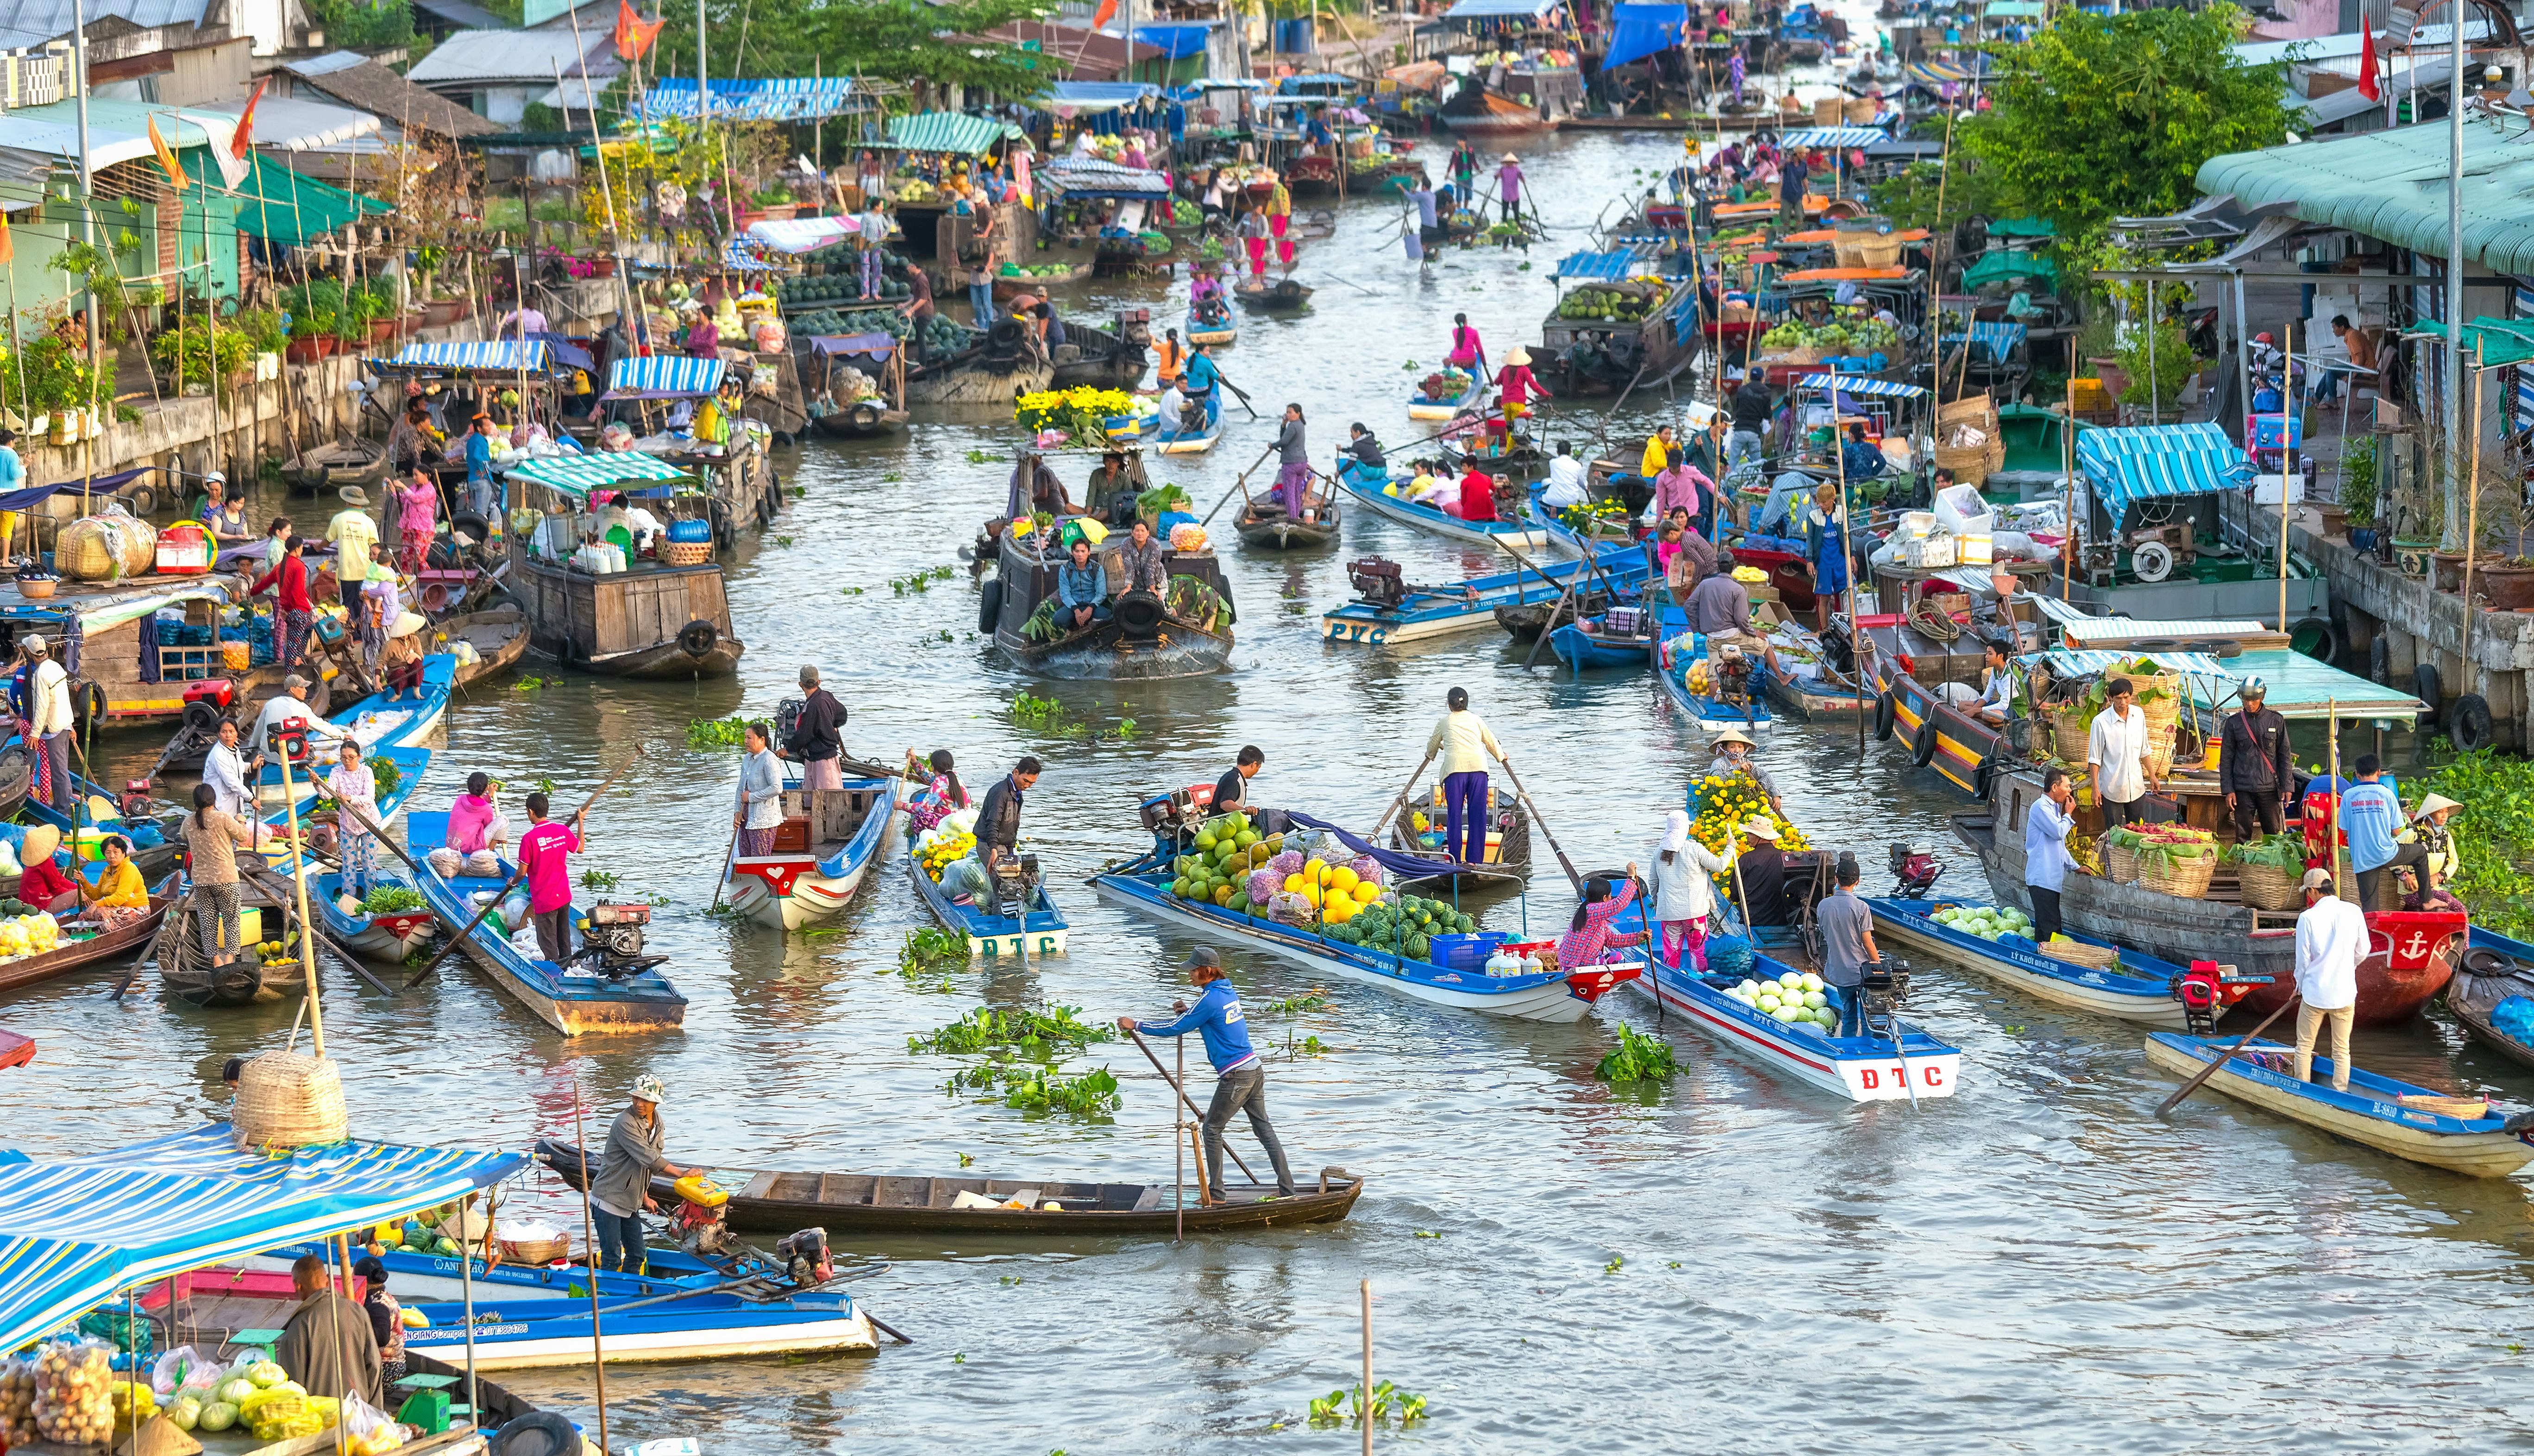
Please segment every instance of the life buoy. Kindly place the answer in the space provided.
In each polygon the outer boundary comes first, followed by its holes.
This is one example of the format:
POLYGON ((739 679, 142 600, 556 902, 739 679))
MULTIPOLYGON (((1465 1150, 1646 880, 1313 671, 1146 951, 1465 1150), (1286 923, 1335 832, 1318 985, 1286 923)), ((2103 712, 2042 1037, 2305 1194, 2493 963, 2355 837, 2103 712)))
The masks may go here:
POLYGON ((131 514, 138 517, 145 517, 154 512, 158 504, 155 489, 148 484, 137 484, 121 493, 119 499, 125 503, 131 514))
POLYGON ((549 1412, 536 1412, 518 1418, 501 1426, 494 1434, 488 1446, 488 1456, 569 1456, 581 1450, 582 1440, 579 1432, 564 1418, 549 1412))
POLYGON ((1005 318, 996 322, 990 331, 988 337, 990 345, 997 349, 1006 349, 1019 342, 1027 330, 1017 319, 1005 318))
POLYGON ((1931 706, 1927 716, 1923 717, 1911 744, 1911 761, 1913 766, 1924 767, 1930 763, 1935 754, 1938 742, 1938 736, 1931 706))
POLYGON ((1879 742, 1889 741, 1894 733, 1897 721, 1897 703, 1894 692, 1887 690, 1877 698, 1873 727, 1873 738, 1879 742))
POLYGON ((878 428, 883 412, 875 401, 865 400, 856 404, 850 412, 850 419, 855 428, 868 430, 878 428))
POLYGON ((2471 752, 2490 747, 2495 738, 2492 713, 2486 699, 2479 695, 2467 694, 2458 698, 2447 715, 2449 739, 2458 751, 2471 752))
POLYGON ((707 500, 706 511, 714 541, 719 547, 727 549, 733 544, 732 513, 725 502, 716 497, 707 500))
POLYGON ((978 631, 983 634, 992 634, 997 629, 1002 597, 1002 583, 998 576, 988 579, 981 585, 978 631))
POLYGON ((701 658, 711 653, 719 640, 718 628, 712 623, 698 619, 691 622, 679 631, 676 637, 676 644, 691 657, 701 658))
POLYGON ((2423 662, 2415 667, 2413 693, 2427 707, 2420 720, 2423 725, 2433 727, 2438 723, 2442 698, 2442 679, 2435 664, 2423 662))

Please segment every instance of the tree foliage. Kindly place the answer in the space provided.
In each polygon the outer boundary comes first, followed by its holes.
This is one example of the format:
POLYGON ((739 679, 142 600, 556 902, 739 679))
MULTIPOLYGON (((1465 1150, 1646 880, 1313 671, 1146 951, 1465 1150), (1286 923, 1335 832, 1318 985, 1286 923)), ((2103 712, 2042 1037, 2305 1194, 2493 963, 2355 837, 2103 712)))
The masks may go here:
MULTIPOLYGON (((925 0, 703 0, 708 49, 705 60, 715 78, 806 78, 815 74, 906 83, 925 82, 987 91, 1009 100, 1042 95, 1054 79, 1040 55, 1013 45, 965 39, 1013 22, 1039 19, 1053 9, 1041 0, 956 0, 938 5, 925 0)), ((666 23, 645 62, 656 76, 694 75, 696 7, 670 0, 659 11, 666 23)))
POLYGON ((2210 156, 2279 144, 2288 134, 2284 64, 2247 65, 2232 52, 2243 14, 2222 3, 2200 11, 2147 8, 2103 18, 2068 7, 2027 44, 1993 49, 1992 110, 1963 118, 1956 142, 1983 168, 2002 202, 2055 221, 2063 238, 2087 239, 2115 216, 2159 214, 2180 210, 2193 201, 2195 173, 2210 156))

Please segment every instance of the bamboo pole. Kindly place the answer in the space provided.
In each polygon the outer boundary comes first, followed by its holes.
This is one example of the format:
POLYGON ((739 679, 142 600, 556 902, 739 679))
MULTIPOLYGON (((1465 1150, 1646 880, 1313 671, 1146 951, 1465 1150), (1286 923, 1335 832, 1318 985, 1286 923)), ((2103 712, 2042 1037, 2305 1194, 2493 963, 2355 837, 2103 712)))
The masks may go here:
POLYGON ((292 873, 300 921, 300 951, 307 988, 306 997, 311 1022, 313 1055, 320 1061, 326 1060, 320 985, 315 962, 315 944, 307 881, 307 860, 310 852, 298 817, 287 750, 277 753, 284 793, 286 823, 292 850, 292 873))
POLYGON ((2073 400, 2073 372, 2066 386, 2066 415, 2063 425, 2063 486, 2062 601, 2071 600, 2073 565, 2080 537, 2074 516, 2074 441, 2077 425, 2073 400))
MULTIPOLYGON (((582 1159, 581 1174, 578 1180, 584 1223, 584 1260, 588 1274, 588 1293, 592 1325, 593 1375, 595 1380, 599 1450, 609 1450, 608 1442, 603 1345, 600 1312, 598 1265, 599 1257, 595 1240, 589 1187, 595 1174, 587 1155, 582 1100, 575 1077, 574 1100, 575 1143, 582 1159)), ((640 1225, 638 1208, 634 1214, 637 1231, 640 1225)))

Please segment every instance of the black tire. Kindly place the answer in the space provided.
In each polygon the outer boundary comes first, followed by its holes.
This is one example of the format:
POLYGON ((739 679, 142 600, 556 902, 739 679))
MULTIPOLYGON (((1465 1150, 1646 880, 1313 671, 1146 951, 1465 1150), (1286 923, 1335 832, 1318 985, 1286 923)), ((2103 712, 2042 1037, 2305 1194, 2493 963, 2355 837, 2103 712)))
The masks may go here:
POLYGON ((2428 706, 2420 721, 2423 726, 2434 728, 2439 724, 2442 698, 2440 674, 2434 664, 2425 662, 2417 665, 2414 674, 2412 694, 2428 706))
POLYGON ((2244 650, 2242 642, 2231 639, 2224 639, 2213 642, 2199 644, 2195 649, 2206 655, 2221 659, 2227 659, 2241 656, 2244 650))
POLYGON ((717 498, 707 501, 707 518, 710 522, 713 540, 718 547, 726 549, 733 545, 734 533, 731 513, 726 503, 717 498))
POLYGON ((1972 789, 1973 797, 1984 802, 1988 800, 1994 777, 1998 766, 1995 753, 1981 758, 1974 767, 1972 789))
POLYGON ((992 635, 997 628, 1002 598, 1002 583, 998 576, 986 580, 981 587, 978 632, 992 635))
POLYGON ((2369 651, 2369 679, 2380 686, 2389 686, 2391 682, 2390 655, 2390 642, 2388 637, 2381 632, 2372 638, 2369 651))
POLYGON ((719 636, 717 627, 712 623, 698 619, 686 625, 677 634, 676 642, 680 649, 692 657, 700 659, 710 654, 718 643, 719 636))
POLYGON ((1165 609, 1161 598, 1150 591, 1131 591, 1116 597, 1114 607, 1115 619, 1127 637, 1138 638, 1148 637, 1157 633, 1165 617, 1165 609))
POLYGON ((2178 639, 2158 638, 2150 638, 2125 644, 2122 650, 2135 653, 2171 652, 2185 650, 2183 645, 2178 639))
POLYGON ((151 485, 134 485, 118 496, 135 516, 146 518, 157 509, 158 501, 155 489, 151 485))
POLYGON ((2486 699, 2479 695, 2467 694, 2457 698, 2447 716, 2447 729, 2450 740, 2458 751, 2471 752, 2490 747, 2495 738, 2492 714, 2486 699))
POLYGON ((1873 724, 1873 737, 1878 742, 1888 742, 1893 736, 1897 721, 1897 702, 1894 693, 1888 690, 1878 696, 1873 724))
POLYGON ((1911 761, 1913 766, 1924 767, 1931 762, 1937 749, 1938 735, 1931 706, 1927 716, 1923 717, 1918 729, 1911 742, 1911 761))
POLYGON ((850 418, 856 428, 865 429, 876 429, 881 420, 882 411, 876 403, 870 401, 864 401, 853 408, 850 418))
POLYGON ((106 698, 101 688, 93 682, 75 680, 69 685, 75 721, 82 725, 104 719, 107 709, 106 698))
POLYGON ((223 714, 215 704, 206 699, 194 699, 186 702, 182 714, 182 722, 184 727, 209 737, 215 734, 223 714))
POLYGON ((1024 332, 1024 326, 1015 319, 1005 318, 996 321, 989 331, 988 339, 991 346, 999 349, 1006 349, 1020 341, 1024 332))
POLYGON ((576 1456, 583 1446, 580 1434, 567 1419, 550 1412, 535 1412, 507 1423, 494 1433, 488 1447, 489 1456, 576 1456))
POLYGON ((2336 662, 2343 642, 2339 631, 2326 617, 2308 617, 2293 624, 2290 629, 2291 648, 2328 665, 2336 662))

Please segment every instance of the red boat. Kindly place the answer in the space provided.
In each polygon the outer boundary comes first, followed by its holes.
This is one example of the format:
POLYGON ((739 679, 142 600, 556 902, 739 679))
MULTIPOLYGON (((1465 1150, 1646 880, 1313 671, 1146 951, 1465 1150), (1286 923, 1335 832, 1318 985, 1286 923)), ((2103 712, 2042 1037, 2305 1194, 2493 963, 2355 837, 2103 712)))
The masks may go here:
MULTIPOLYGON (((2397 1024, 2417 1015, 2427 1002, 2446 987, 2467 945, 2468 916, 2458 912, 2395 912, 2369 913, 2365 916, 2370 932, 2370 952, 2357 969, 2356 1022, 2366 1026, 2397 1024)), ((2292 976, 2251 989, 2242 1005, 2257 1016, 2266 1016, 2296 992, 2292 976)))
POLYGON ((36 1051, 36 1044, 30 1038, 0 1029, 0 1068, 24 1065, 31 1061, 36 1051))

